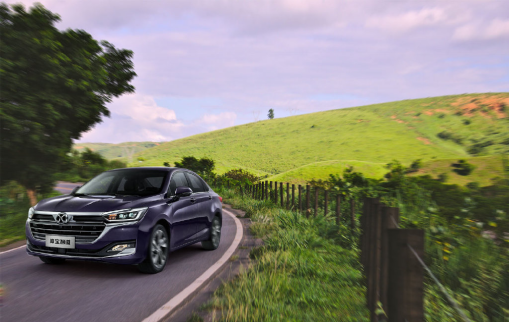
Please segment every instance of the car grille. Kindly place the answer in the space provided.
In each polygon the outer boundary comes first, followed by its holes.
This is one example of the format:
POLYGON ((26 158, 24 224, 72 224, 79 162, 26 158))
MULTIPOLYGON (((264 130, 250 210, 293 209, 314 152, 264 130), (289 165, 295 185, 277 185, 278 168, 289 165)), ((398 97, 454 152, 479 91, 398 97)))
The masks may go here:
POLYGON ((34 214, 30 223, 31 232, 34 238, 40 240, 45 240, 46 235, 54 235, 71 236, 75 237, 75 243, 90 243, 95 241, 101 234, 105 227, 103 216, 77 215, 73 216, 73 222, 65 224, 60 224, 56 223, 52 215, 40 214, 34 214))

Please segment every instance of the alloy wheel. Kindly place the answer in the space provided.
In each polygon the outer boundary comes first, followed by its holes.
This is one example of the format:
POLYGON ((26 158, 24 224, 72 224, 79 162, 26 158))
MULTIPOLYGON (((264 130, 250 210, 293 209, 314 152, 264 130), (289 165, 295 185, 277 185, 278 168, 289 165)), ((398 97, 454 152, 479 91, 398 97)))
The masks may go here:
POLYGON ((153 236, 151 243, 151 259, 154 266, 159 269, 165 265, 167 257, 168 243, 168 239, 166 233, 162 229, 158 229, 153 236))

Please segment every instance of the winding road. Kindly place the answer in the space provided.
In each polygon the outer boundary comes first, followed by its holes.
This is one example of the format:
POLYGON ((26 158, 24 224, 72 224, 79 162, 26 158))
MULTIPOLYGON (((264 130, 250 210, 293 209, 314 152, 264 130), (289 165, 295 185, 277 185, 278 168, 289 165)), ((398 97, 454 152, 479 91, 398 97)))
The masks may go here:
MULTIPOLYGON (((154 275, 140 274, 134 266, 130 266, 70 260, 62 265, 50 265, 42 263, 38 258, 27 255, 24 247, 0 254, 0 281, 5 287, 4 301, 0 311, 0 322, 47 321, 81 321, 85 322, 96 321, 142 321, 163 306, 196 280, 213 265, 222 258, 234 241, 237 229, 236 219, 225 211, 223 217, 222 238, 219 248, 214 251, 204 251, 198 243, 169 254, 165 271, 154 275)), ((60 182, 55 189, 68 194, 76 184, 60 182)))

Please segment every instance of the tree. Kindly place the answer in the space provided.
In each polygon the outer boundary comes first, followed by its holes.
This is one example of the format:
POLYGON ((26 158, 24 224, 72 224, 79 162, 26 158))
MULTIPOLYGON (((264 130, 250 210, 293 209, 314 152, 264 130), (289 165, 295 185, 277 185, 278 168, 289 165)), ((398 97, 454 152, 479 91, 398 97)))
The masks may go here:
POLYGON ((273 109, 269 109, 268 116, 269 119, 274 119, 274 111, 273 109))
POLYGON ((193 156, 187 156, 182 158, 181 162, 175 162, 175 166, 181 168, 185 168, 193 171, 203 176, 207 176, 211 175, 215 167, 215 163, 212 159, 204 157, 205 158, 198 159, 193 156))
POLYGON ((3 180, 14 180, 25 186, 32 203, 36 202, 35 189, 45 192, 53 188, 53 174, 58 170, 59 162, 71 149, 73 140, 80 138, 82 133, 89 130, 105 116, 109 116, 109 111, 105 104, 124 93, 134 92, 134 88, 129 82, 136 76, 131 59, 134 52, 123 49, 117 49, 111 44, 105 41, 99 43, 83 30, 70 30, 61 31, 53 26, 61 18, 38 3, 27 12, 23 5, 12 5, 0 4, 0 77, 2 81, 0 88, 0 146, 2 157, 0 168, 3 180))

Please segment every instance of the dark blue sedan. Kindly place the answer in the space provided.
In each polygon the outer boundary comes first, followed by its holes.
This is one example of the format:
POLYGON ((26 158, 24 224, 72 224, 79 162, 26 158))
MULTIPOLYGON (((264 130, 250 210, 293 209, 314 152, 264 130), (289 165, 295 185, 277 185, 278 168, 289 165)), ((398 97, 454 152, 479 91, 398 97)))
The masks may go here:
POLYGON ((42 200, 35 207, 30 208, 26 225, 27 247, 28 254, 39 257, 43 262, 50 264, 61 264, 67 259, 92 260, 124 264, 136 264, 141 271, 147 273, 158 273, 164 269, 169 252, 200 241, 205 250, 214 250, 219 246, 222 222, 222 198, 210 188, 202 178, 190 170, 178 168, 158 167, 144 167, 111 170, 97 176, 82 186, 75 188, 71 194, 42 200))

